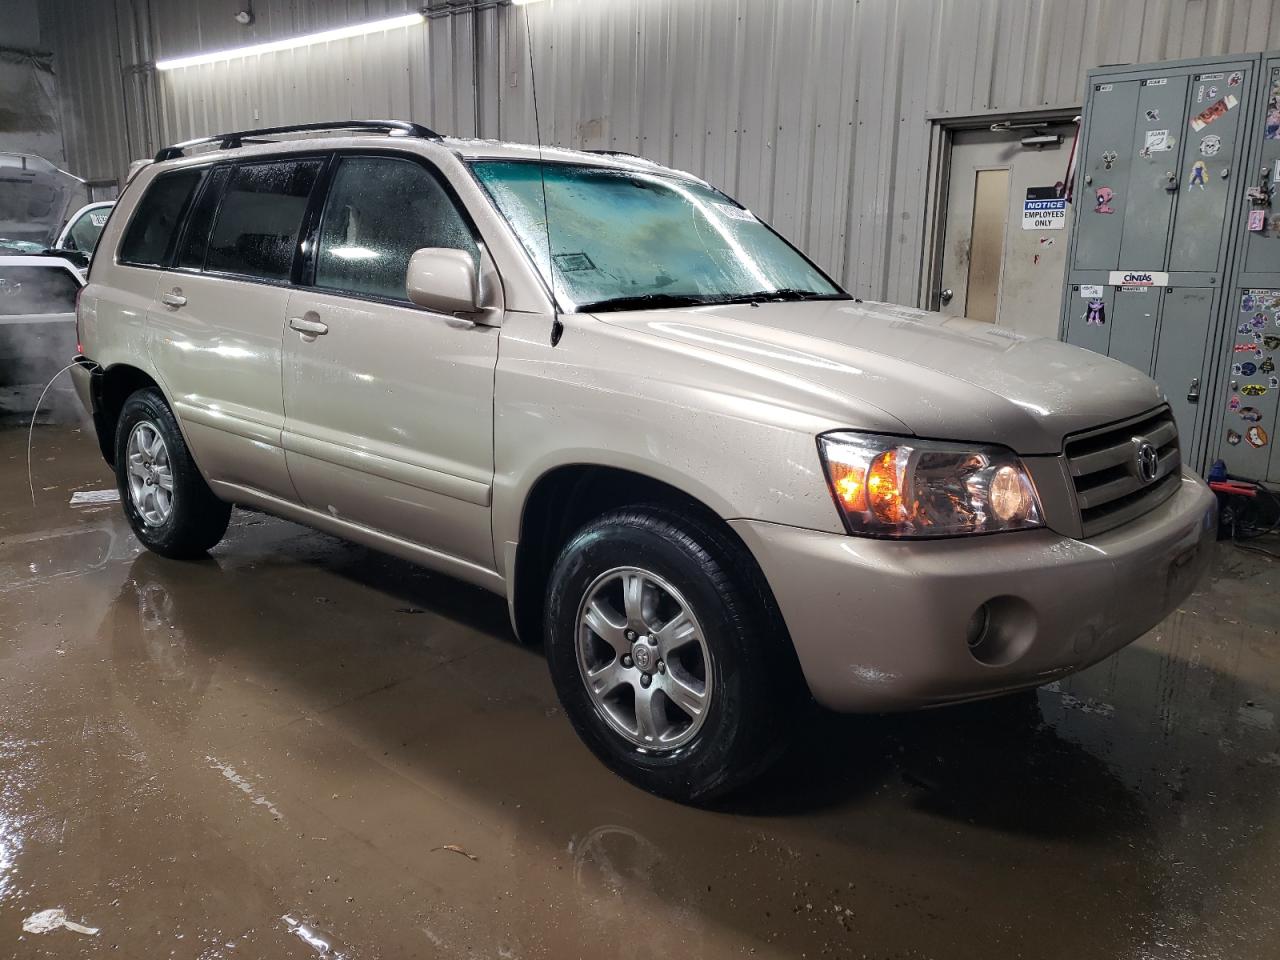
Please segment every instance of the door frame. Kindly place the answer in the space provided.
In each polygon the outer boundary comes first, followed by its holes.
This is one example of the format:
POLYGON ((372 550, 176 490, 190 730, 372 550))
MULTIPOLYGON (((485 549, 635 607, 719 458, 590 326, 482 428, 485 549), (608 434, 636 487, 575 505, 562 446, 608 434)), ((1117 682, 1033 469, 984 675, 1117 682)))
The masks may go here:
POLYGON ((1078 121, 1081 113, 1080 105, 1065 106, 1015 111, 995 110, 962 115, 932 114, 925 116, 929 126, 928 166, 926 176, 926 198, 917 302, 924 309, 937 311, 940 307, 941 279, 945 239, 946 218, 951 170, 951 156, 956 132, 988 128, 998 123, 1025 124, 1036 122, 1062 124, 1078 121))

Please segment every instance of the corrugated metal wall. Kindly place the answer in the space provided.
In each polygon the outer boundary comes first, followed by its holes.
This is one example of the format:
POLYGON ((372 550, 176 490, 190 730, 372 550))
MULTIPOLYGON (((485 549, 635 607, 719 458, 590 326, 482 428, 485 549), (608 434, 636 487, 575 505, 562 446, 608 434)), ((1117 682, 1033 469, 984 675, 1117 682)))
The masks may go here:
MULTIPOLYGON (((44 0, 41 10, 43 32, 55 49, 70 166, 83 177, 114 176, 161 144, 221 129, 330 118, 392 116, 420 121, 446 132, 528 140, 534 136, 524 15, 531 20, 544 139, 562 145, 630 150, 703 175, 766 217, 860 295, 915 302, 926 234, 932 118, 1078 105, 1085 70, 1096 65, 1280 48, 1280 0, 553 0, 523 8, 490 4, 474 12, 445 13, 419 26, 246 59, 155 74, 146 64, 157 59, 277 39, 416 10, 412 0, 257 0, 250 28, 233 21, 241 0, 44 0)), ((432 0, 431 7, 472 6, 469 0, 432 0)))

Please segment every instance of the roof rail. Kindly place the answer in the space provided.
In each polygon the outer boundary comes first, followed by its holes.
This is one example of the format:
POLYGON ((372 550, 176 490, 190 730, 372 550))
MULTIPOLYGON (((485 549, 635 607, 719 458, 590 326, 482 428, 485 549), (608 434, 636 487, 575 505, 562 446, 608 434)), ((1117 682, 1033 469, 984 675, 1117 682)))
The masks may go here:
POLYGON ((613 149, 585 149, 581 152, 599 155, 623 157, 639 160, 652 165, 659 165, 653 161, 646 157, 632 152, 613 149))
POLYGON ((441 135, 427 127, 412 122, 396 120, 337 120, 331 121, 306 123, 225 133, 193 139, 162 148, 155 156, 156 163, 184 156, 186 149, 202 144, 219 143, 219 149, 234 149, 242 146, 246 139, 289 133, 329 130, 370 130, 440 141, 441 135))

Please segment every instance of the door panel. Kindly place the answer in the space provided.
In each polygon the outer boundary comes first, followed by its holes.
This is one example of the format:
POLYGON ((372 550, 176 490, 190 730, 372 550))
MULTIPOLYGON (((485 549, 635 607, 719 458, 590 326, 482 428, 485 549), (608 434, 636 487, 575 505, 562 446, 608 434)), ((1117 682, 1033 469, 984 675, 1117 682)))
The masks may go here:
POLYGON ((1229 309, 1232 350, 1227 402, 1219 451, 1231 474, 1248 478, 1273 478, 1280 463, 1272 454, 1276 447, 1277 411, 1280 406, 1280 348, 1273 346, 1280 337, 1280 288, 1255 289, 1238 290, 1229 309))
POLYGON ((1205 288, 1175 288, 1164 295, 1154 377, 1167 395, 1179 429, 1185 462, 1196 462, 1200 451, 1195 446, 1197 422, 1202 399, 1207 402, 1207 387, 1203 382, 1208 335, 1212 322, 1215 290, 1205 288))
POLYGON ((176 414, 183 422, 194 456, 208 478, 252 487, 284 499, 295 500, 281 445, 284 412, 280 384, 282 330, 289 291, 283 287, 170 270, 161 275, 158 300, 151 316, 153 339, 152 356, 158 370, 172 390, 176 414), (181 306, 169 306, 162 301, 166 294, 186 299, 181 306))
POLYGON ((1163 288, 1141 287, 1116 287, 1115 291, 1113 315, 1111 319, 1110 356, 1134 367, 1150 375, 1155 347, 1157 321, 1163 288))
POLYGON ((1118 267, 1150 269, 1165 262, 1174 197, 1178 190, 1178 159, 1186 126, 1184 116, 1187 86, 1187 76, 1142 80, 1138 98, 1136 131, 1130 138, 1133 160, 1125 194, 1111 204, 1123 207, 1123 233, 1118 267), (1155 149, 1163 144, 1168 149, 1155 149))
POLYGON ((1095 84, 1086 152, 1081 159, 1084 189, 1074 202, 1080 209, 1074 269, 1118 269, 1121 240, 1120 218, 1113 211, 1123 205, 1113 196, 1127 188, 1134 151, 1125 148, 1131 141, 1140 87, 1138 80, 1095 84), (1109 196, 1114 197, 1109 202, 1102 202, 1109 196))
POLYGON ((1092 296, 1096 291, 1085 289, 1081 284, 1071 291, 1066 340, 1070 344, 1088 349, 1103 355, 1108 355, 1113 324, 1115 287, 1096 285, 1102 296, 1092 296), (1095 305, 1100 301, 1102 305, 1101 310, 1095 305))
POLYGON ((322 292, 295 291, 289 299, 288 316, 327 328, 320 334, 286 328, 284 358, 284 401, 288 416, 284 440, 289 468, 302 501, 308 506, 491 569, 494 565, 489 510, 493 468, 492 446, 493 380, 497 359, 498 329, 469 323, 414 307, 362 301, 322 292))
MULTIPOLYGON (((1229 200, 1239 191, 1240 171, 1234 168, 1242 109, 1232 106, 1196 131, 1189 122, 1183 126, 1187 141, 1182 157, 1179 191, 1169 262, 1169 271, 1216 271, 1220 269, 1226 246, 1226 211, 1229 200)), ((1223 72, 1196 76, 1193 80, 1189 109, 1194 117, 1229 96, 1238 97, 1247 89, 1248 71, 1236 71, 1230 74, 1236 85, 1229 87, 1223 72)))
POLYGON ((1069 209, 1024 217, 1025 202, 1034 198, 1039 205, 1053 197, 1053 186, 1064 174, 1074 126, 1046 124, 1028 129, 958 131, 953 138, 941 279, 943 288, 953 292, 950 302, 939 302, 942 313, 963 315, 1029 334, 1057 336, 1058 308, 1066 263, 1069 209), (1024 146, 1020 140, 1028 135, 1057 134, 1058 141, 1024 146))

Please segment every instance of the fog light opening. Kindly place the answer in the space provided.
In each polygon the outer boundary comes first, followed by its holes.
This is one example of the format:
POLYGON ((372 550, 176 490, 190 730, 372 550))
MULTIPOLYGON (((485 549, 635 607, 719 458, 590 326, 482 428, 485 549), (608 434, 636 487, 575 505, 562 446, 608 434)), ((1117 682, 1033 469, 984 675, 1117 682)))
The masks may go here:
POLYGON ((969 621, 966 634, 966 643, 971 652, 977 650, 986 639, 990 618, 989 604, 983 603, 975 611, 969 621))
POLYGON ((980 605, 971 617, 966 628, 966 640, 969 653, 977 662, 990 667, 1003 667, 1015 662, 1031 647, 1037 632, 1037 619, 1031 607, 1022 599, 1011 596, 997 596, 980 605))

